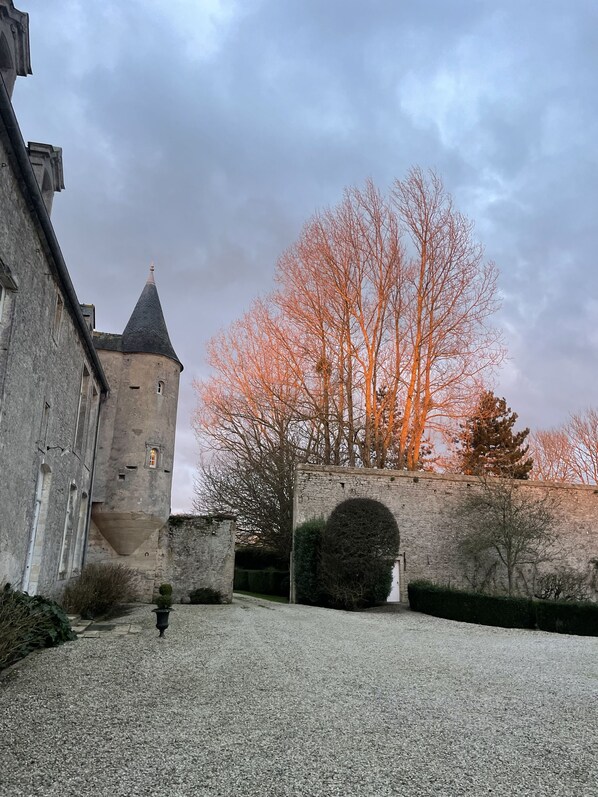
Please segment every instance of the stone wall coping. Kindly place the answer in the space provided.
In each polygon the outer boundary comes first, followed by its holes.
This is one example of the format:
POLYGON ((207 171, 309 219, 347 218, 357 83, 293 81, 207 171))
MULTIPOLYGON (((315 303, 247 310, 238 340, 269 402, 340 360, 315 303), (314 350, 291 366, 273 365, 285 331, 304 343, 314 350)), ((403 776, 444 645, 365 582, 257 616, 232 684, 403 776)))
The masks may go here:
POLYGON ((170 514, 169 521, 173 518, 184 521, 203 520, 237 520, 237 515, 230 513, 215 513, 197 514, 175 513, 177 514, 170 514))
MULTIPOLYGON (((370 477, 417 480, 418 481, 454 482, 475 484, 480 482, 476 476, 471 475, 444 473, 436 473, 425 471, 415 471, 337 466, 328 465, 324 466, 308 464, 298 464, 296 468, 296 476, 300 473, 311 473, 337 475, 357 476, 362 475, 370 477)), ((598 485, 591 485, 550 481, 528 480, 516 480, 519 486, 529 486, 538 488, 563 489, 570 491, 592 492, 598 494, 598 485)), ((499 477, 489 477, 489 481, 499 481, 499 477)))

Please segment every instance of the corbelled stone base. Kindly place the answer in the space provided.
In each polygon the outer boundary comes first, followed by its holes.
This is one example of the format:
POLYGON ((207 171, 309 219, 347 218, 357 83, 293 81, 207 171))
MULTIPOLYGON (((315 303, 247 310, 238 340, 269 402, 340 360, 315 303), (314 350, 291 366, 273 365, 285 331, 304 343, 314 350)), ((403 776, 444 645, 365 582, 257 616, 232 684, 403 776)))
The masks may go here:
POLYGON ((123 555, 119 554, 97 527, 93 514, 85 562, 121 563, 136 570, 139 577, 139 599, 150 603, 162 582, 170 583, 173 587, 173 598, 176 603, 188 598, 190 591, 202 587, 212 588, 220 593, 224 602, 232 602, 234 566, 235 518, 229 515, 202 516, 190 515, 172 515, 166 524, 150 533, 132 553, 123 555))
POLYGON ((144 542, 156 531, 164 525, 165 518, 134 512, 105 512, 94 506, 92 517, 96 526, 115 551, 122 556, 128 556, 134 553, 139 547, 144 542))

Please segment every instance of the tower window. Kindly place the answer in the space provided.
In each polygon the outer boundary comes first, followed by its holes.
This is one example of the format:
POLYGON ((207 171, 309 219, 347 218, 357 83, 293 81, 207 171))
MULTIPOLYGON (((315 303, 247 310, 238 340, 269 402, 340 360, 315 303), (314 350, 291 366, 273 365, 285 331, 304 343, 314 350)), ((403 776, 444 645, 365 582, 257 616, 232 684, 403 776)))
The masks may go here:
POLYGON ((149 452, 148 461, 148 466, 151 468, 157 468, 158 464, 159 452, 157 448, 150 448, 149 452))
POLYGON ((157 394, 161 396, 164 392, 164 388, 165 384, 164 382, 160 380, 157 384, 157 394))

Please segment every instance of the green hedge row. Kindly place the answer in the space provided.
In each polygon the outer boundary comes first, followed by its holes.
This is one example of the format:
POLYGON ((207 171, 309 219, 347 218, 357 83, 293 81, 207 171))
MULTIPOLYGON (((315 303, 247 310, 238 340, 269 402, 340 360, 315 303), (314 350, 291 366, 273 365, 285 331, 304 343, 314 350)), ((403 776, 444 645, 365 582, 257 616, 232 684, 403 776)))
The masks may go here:
POLYGON ((241 569, 256 570, 261 570, 269 568, 277 570, 288 570, 289 564, 288 560, 281 557, 275 552, 267 548, 259 547, 255 545, 246 545, 244 546, 238 546, 235 551, 235 566, 241 569))
POLYGON ((464 591, 436 585, 426 582, 413 582, 408 585, 409 604, 412 610, 448 619, 509 628, 537 628, 541 630, 578 635, 598 636, 598 604, 535 600, 518 597, 494 596, 464 591))
POLYGON ((235 568, 234 583, 235 590, 247 591, 267 595, 272 595, 284 597, 288 597, 290 584, 289 575, 288 571, 270 569, 260 570, 254 570, 239 568, 235 568))

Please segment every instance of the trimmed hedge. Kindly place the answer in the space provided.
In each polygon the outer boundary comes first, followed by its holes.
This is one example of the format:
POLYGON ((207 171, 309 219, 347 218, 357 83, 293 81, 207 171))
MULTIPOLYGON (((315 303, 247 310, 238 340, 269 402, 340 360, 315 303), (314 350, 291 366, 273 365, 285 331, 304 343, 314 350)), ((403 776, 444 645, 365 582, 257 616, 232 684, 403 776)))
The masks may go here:
POLYGON ((262 570, 270 568, 283 571, 288 569, 289 564, 288 559, 281 558, 275 551, 255 545, 244 546, 240 546, 235 549, 235 566, 241 569, 254 570, 262 570))
POLYGON ((249 591, 248 576, 249 571, 247 569, 235 568, 234 573, 234 589, 238 590, 249 591))
POLYGON ((571 634, 598 636, 598 604, 549 601, 518 597, 496 596, 464 591, 420 581, 408 584, 409 603, 412 610, 448 619, 500 627, 538 629, 571 634))
POLYGON ((513 598, 468 592, 423 582, 413 582, 408 585, 409 604, 412 610, 448 619, 493 626, 512 628, 535 628, 535 614, 532 600, 525 598, 513 598))
POLYGON ((284 597, 288 597, 290 584, 288 571, 284 570, 267 569, 263 570, 254 570, 235 568, 234 589, 241 590, 267 595, 274 595, 284 597))
POLYGON ((325 525, 321 541, 319 578, 330 606, 334 608, 354 611, 385 601, 391 589, 393 565, 399 549, 399 531, 395 518, 386 506, 377 500, 366 498, 350 498, 343 501, 334 508, 325 525))
POLYGON ((320 581, 319 566, 321 541, 325 523, 323 519, 307 521, 296 528, 294 536, 294 547, 293 551, 296 598, 296 602, 313 605, 321 605, 325 603, 325 598, 320 581))
POLYGON ((552 632, 589 636, 598 636, 598 604, 585 602, 581 603, 576 603, 569 601, 543 601, 536 601, 536 611, 537 625, 539 629, 552 632))

